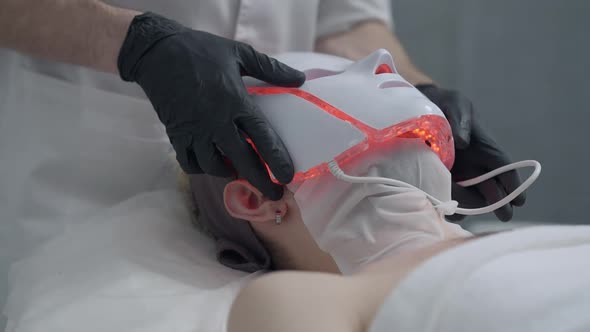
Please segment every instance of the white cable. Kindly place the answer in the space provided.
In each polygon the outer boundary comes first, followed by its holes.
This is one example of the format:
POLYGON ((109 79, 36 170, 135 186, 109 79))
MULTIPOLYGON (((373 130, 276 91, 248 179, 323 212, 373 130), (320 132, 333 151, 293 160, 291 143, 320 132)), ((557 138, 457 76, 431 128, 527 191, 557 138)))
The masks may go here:
POLYGON ((417 190, 425 194, 431 201, 436 208, 441 208, 446 215, 457 213, 465 215, 477 215, 491 212, 507 204, 531 186, 536 180, 540 174, 541 170, 541 164, 534 160, 527 160, 514 163, 504 166, 490 172, 469 180, 463 181, 458 183, 460 186, 467 187, 475 185, 505 172, 525 167, 534 167, 535 169, 531 175, 515 190, 502 199, 495 203, 488 206, 474 209, 457 208, 457 201, 444 202, 427 193, 416 187, 402 181, 388 178, 376 177, 358 177, 345 174, 334 159, 328 163, 329 171, 337 178, 344 181, 352 183, 360 183, 383 184, 397 187, 397 192, 405 192, 417 190))
POLYGON ((490 172, 469 180, 458 182, 459 185, 463 187, 467 187, 475 185, 503 173, 525 167, 534 167, 533 173, 518 187, 511 193, 497 202, 486 207, 471 209, 457 208, 456 213, 467 215, 476 215, 491 212, 509 203, 510 202, 527 189, 536 181, 541 172, 541 164, 535 160, 526 160, 513 163, 496 169, 490 172))

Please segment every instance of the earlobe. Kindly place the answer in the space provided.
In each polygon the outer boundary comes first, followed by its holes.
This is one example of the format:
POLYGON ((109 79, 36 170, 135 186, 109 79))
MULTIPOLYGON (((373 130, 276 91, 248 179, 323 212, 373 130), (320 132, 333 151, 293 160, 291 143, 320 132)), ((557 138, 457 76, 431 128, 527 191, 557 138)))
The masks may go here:
POLYGON ((232 217, 245 220, 252 222, 263 222, 270 221, 274 222, 277 210, 286 210, 286 204, 282 201, 272 201, 263 196, 261 192, 245 180, 234 180, 227 184, 224 190, 224 203, 228 212, 232 217))

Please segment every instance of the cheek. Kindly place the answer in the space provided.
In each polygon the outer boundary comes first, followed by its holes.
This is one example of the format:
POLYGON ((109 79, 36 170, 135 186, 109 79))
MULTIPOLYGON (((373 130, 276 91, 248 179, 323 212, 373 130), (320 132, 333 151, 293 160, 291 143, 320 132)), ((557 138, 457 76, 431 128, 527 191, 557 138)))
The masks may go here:
POLYGON ((288 217, 290 222, 297 223, 304 223, 302 222, 301 213, 299 207, 295 199, 294 194, 290 189, 286 189, 284 192, 283 200, 287 205, 288 212, 287 210, 288 217))
POLYGON ((299 188, 303 183, 304 182, 294 182, 287 184, 285 187, 285 195, 289 194, 292 196, 294 196, 294 194, 299 188))
POLYGON ((283 199, 287 206, 287 213, 286 215, 287 221, 290 225, 291 231, 296 232, 299 234, 302 234, 306 237, 312 238, 303 220, 302 216, 301 211, 295 198, 293 192, 289 190, 285 190, 283 199))

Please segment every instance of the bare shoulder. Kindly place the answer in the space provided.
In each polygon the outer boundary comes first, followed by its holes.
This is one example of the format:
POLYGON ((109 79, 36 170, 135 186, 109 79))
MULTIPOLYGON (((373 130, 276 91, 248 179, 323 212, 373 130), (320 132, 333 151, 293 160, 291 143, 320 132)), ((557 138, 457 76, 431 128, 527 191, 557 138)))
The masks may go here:
POLYGON ((354 332, 360 331, 361 321, 356 312, 354 285, 351 280, 338 275, 323 273, 290 271, 271 273, 256 279, 242 289, 232 306, 228 323, 228 332, 303 331, 331 331, 354 332))

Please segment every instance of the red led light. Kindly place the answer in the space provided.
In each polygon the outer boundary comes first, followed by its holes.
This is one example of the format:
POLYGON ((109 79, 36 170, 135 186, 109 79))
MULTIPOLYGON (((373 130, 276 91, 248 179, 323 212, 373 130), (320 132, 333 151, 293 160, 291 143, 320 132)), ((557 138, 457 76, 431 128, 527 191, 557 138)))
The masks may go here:
POLYGON ((251 139, 251 138, 247 137, 246 140, 257 154, 264 165, 267 171, 270 176, 272 181, 278 184, 281 184, 274 176, 269 166, 263 159, 260 155, 260 154, 257 148, 251 139))
POLYGON ((386 64, 380 64, 375 71, 375 74, 391 73, 395 73, 394 72, 390 66, 386 64))
MULTIPOLYGON (((425 115, 399 123, 395 125, 379 130, 372 127, 356 119, 314 95, 297 88, 271 87, 247 87, 249 94, 258 95, 291 94, 303 99, 315 105, 324 111, 338 118, 351 124, 365 134, 367 138, 334 158, 340 166, 370 148, 385 148, 394 138, 421 138, 436 153, 447 168, 451 170, 454 160, 454 148, 450 126, 445 118, 435 115, 425 115)), ((326 163, 322 163, 304 172, 297 172, 294 177, 293 182, 297 182, 309 179, 329 171, 326 163)), ((252 142, 248 140, 251 145, 256 149, 252 142)), ((267 169, 272 176, 270 170, 266 164, 267 169)), ((279 183, 273 178, 274 182, 279 183)))
POLYGON ((336 117, 337 118, 352 124, 360 130, 365 133, 373 135, 377 130, 363 123, 342 111, 321 99, 314 95, 302 90, 295 88, 273 87, 248 87, 247 90, 250 94, 257 95, 291 94, 303 99, 315 105, 324 111, 336 117))

